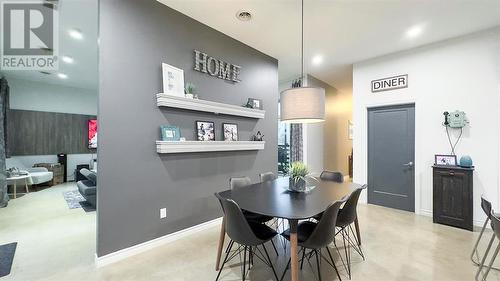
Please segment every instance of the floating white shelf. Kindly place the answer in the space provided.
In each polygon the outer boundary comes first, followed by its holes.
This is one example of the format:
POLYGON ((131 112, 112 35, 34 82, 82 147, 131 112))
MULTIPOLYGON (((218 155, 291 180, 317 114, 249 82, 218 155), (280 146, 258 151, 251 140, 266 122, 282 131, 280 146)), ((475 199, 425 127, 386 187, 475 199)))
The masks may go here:
POLYGON ((169 94, 159 93, 157 96, 157 105, 159 106, 184 109, 196 111, 209 112, 216 114, 224 114, 229 115, 238 116, 261 119, 265 117, 265 110, 254 109, 245 107, 221 103, 197 99, 192 99, 170 95, 169 94))
POLYGON ((171 153, 179 153, 202 152, 231 151, 259 150, 263 150, 265 146, 265 141, 156 141, 157 152, 170 154, 171 153))

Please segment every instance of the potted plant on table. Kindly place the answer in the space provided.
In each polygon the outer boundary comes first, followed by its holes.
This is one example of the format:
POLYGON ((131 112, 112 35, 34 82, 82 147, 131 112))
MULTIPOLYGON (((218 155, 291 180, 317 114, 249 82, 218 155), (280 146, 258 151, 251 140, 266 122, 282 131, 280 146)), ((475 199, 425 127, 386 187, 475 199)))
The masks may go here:
POLYGON ((309 173, 309 171, 306 165, 302 162, 295 162, 290 166, 289 173, 289 188, 291 191, 302 192, 306 191, 306 178, 309 173))

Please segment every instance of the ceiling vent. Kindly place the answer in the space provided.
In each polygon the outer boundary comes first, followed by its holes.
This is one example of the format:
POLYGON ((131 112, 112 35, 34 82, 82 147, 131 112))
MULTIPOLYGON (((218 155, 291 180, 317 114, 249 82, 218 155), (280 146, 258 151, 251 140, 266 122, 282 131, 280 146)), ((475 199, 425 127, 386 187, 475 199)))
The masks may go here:
POLYGON ((245 10, 241 10, 236 13, 236 17, 241 21, 250 21, 252 19, 252 15, 250 11, 245 10))

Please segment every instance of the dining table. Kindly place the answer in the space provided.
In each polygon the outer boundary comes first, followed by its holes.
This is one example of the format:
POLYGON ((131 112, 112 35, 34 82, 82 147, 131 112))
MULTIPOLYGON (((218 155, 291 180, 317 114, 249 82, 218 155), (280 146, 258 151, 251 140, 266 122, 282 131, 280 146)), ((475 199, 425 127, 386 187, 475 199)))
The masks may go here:
MULTIPOLYGON (((299 261, 298 252, 297 228, 299 220, 307 220, 325 211, 328 206, 334 202, 348 196, 361 185, 356 183, 348 182, 339 183, 317 179, 307 192, 296 192, 289 190, 289 177, 283 177, 272 181, 262 182, 231 190, 227 190, 220 193, 221 196, 235 201, 241 209, 259 214, 283 219, 288 221, 290 230, 291 281, 299 281, 298 266, 299 261)), ((224 241, 225 231, 223 222, 221 229, 221 237, 218 251, 216 270, 219 263, 224 241)))

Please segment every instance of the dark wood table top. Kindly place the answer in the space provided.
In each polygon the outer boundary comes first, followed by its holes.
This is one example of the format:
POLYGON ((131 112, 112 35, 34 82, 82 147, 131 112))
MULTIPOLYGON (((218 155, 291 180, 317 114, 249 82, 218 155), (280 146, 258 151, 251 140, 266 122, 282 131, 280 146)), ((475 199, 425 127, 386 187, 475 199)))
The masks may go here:
POLYGON ((332 203, 350 194, 362 185, 350 182, 338 183, 327 181, 319 181, 314 189, 306 193, 297 193, 288 191, 289 179, 286 177, 272 181, 254 184, 233 190, 227 190, 220 193, 223 197, 234 200, 242 209, 260 214, 279 218, 297 220, 310 218, 322 212, 332 203))

